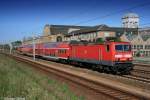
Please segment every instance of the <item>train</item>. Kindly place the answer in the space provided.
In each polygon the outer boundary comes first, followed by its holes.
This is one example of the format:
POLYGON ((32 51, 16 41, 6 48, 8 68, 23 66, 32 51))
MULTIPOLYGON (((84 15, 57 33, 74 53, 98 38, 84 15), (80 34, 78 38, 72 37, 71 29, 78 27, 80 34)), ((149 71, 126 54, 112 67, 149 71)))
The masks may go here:
POLYGON ((34 45, 35 54, 38 57, 40 57, 56 61, 71 64, 77 64, 81 66, 87 67, 95 70, 95 69, 100 72, 104 72, 116 74, 128 74, 133 70, 133 66, 134 66, 132 62, 133 58, 132 55, 131 44, 128 42, 122 42, 106 41, 102 43, 91 43, 80 41, 70 41, 68 42, 56 42, 40 43, 36 43, 35 45, 32 44, 22 45, 17 48, 17 51, 22 54, 29 55, 33 55, 33 47, 34 45))

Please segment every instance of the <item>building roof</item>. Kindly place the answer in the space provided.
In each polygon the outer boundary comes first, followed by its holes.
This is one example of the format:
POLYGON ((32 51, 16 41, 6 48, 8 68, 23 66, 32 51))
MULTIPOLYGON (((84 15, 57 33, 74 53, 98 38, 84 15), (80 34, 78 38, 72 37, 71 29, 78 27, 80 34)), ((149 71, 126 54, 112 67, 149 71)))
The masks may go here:
POLYGON ((150 28, 141 28, 139 31, 139 33, 143 39, 145 41, 150 38, 150 28))
POLYGON ((83 34, 94 32, 101 31, 111 31, 115 32, 120 33, 120 37, 122 35, 124 31, 129 32, 127 31, 131 32, 129 31, 136 32, 137 32, 137 28, 129 28, 115 27, 110 27, 106 25, 102 25, 104 24, 100 25, 99 25, 87 28, 82 29, 75 31, 73 31, 66 35, 66 36, 70 36, 74 35, 83 34))
POLYGON ((128 13, 124 15, 123 18, 139 18, 139 16, 135 13, 128 13))
POLYGON ((50 29, 50 31, 52 35, 59 34, 67 34, 70 28, 75 29, 79 29, 88 28, 91 26, 80 26, 66 25, 47 25, 49 24, 45 25, 45 27, 49 27, 50 29))
POLYGON ((94 32, 100 30, 108 30, 110 28, 108 26, 104 25, 96 25, 98 26, 90 27, 86 28, 75 31, 70 32, 69 34, 76 34, 83 33, 94 32))

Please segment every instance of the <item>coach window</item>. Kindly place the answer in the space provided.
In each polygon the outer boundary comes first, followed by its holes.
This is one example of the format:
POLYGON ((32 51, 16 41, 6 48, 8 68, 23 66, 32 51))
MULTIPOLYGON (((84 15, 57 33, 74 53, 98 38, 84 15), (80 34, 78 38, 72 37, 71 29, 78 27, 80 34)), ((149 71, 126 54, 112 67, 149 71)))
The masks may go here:
POLYGON ((60 55, 62 52, 62 50, 60 50, 60 55))
POLYGON ((106 50, 108 53, 110 49, 109 45, 106 45, 106 50))
POLYGON ((64 53, 66 53, 66 50, 64 48, 64 53))
POLYGON ((62 55, 64 52, 64 50, 62 50, 62 55))

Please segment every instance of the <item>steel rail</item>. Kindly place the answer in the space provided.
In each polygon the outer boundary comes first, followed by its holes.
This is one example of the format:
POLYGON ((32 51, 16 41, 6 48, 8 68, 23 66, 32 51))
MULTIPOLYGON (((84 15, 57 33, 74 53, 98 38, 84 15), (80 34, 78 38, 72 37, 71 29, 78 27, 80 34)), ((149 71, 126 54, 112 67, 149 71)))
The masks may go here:
POLYGON ((134 63, 135 66, 139 66, 150 67, 150 64, 144 64, 138 63, 134 63))

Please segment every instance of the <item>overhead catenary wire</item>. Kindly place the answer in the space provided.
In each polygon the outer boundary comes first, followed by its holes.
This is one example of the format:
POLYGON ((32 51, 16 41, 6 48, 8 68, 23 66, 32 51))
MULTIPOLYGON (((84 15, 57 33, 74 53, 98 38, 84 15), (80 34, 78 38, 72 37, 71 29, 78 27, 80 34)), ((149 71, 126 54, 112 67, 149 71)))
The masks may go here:
POLYGON ((149 21, 148 23, 145 23, 139 25, 142 26, 149 25, 150 23, 149 21))
POLYGON ((145 2, 147 3, 144 3, 131 7, 124 9, 123 9, 109 13, 105 15, 101 16, 100 16, 86 20, 78 22, 78 23, 72 25, 79 25, 85 23, 86 23, 97 20, 101 18, 101 19, 104 18, 109 17, 113 15, 118 14, 125 11, 128 11, 138 8, 150 5, 150 2, 145 2))

